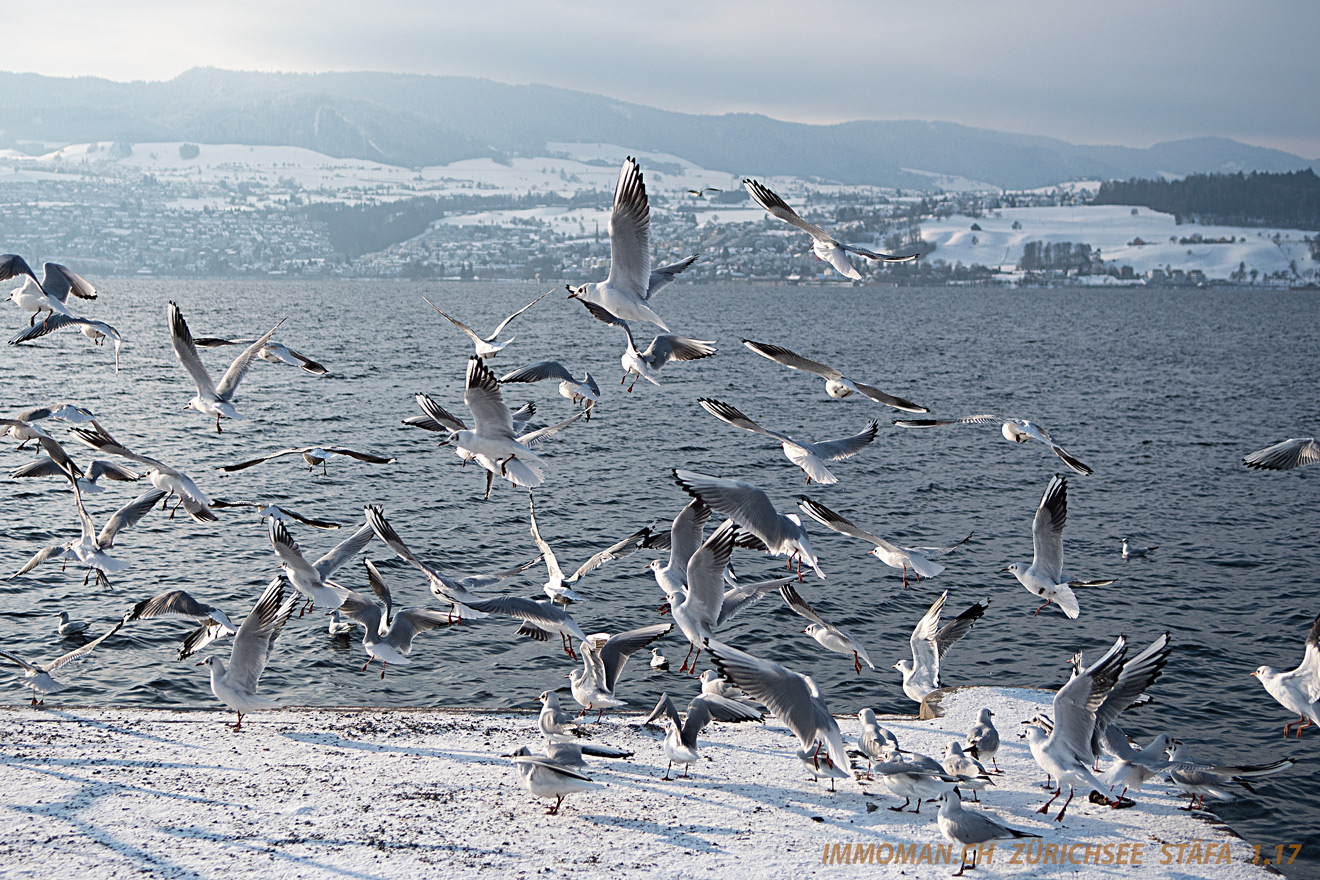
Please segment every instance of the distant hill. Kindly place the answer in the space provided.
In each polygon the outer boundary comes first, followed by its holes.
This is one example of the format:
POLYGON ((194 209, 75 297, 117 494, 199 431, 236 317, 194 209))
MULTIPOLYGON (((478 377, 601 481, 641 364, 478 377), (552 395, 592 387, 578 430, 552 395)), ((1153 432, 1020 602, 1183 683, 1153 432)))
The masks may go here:
POLYGON ((1074 145, 1054 138, 1011 134, 941 122, 861 121, 825 126, 785 122, 754 114, 696 115, 671 112, 581 92, 538 85, 513 86, 482 79, 373 73, 269 74, 198 68, 165 82, 118 83, 94 78, 58 78, 0 72, 0 146, 18 146, 24 142, 167 141, 301 146, 334 156, 366 159, 410 167, 441 164, 468 158, 544 155, 547 142, 600 142, 676 155, 708 169, 751 175, 787 175, 848 183, 910 188, 929 187, 928 172, 971 179, 1010 189, 1036 188, 1069 180, 1146 178, 1197 173, 1280 172, 1309 168, 1313 163, 1295 155, 1211 137, 1172 141, 1145 149, 1074 145))

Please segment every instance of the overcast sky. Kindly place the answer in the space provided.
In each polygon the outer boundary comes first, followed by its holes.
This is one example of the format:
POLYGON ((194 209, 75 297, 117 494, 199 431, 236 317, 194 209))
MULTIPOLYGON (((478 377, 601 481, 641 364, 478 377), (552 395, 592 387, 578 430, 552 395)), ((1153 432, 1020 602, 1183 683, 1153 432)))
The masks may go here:
POLYGON ((484 77, 511 84, 542 83, 593 92, 671 110, 700 113, 749 111, 806 123, 880 118, 938 120, 1022 133, 1050 135, 1077 143, 1141 146, 1176 138, 1215 135, 1320 158, 1320 64, 1315 59, 1320 7, 1316 0, 1102 0, 1086 4, 1064 0, 954 0, 925 4, 853 0, 722 2, 715 0, 627 0, 623 2, 470 0, 348 0, 182 3, 171 0, 76 0, 56 4, 6 3, 6 41, 0 69, 58 76, 89 75, 124 81, 169 79, 191 67, 300 72, 367 70, 484 77))

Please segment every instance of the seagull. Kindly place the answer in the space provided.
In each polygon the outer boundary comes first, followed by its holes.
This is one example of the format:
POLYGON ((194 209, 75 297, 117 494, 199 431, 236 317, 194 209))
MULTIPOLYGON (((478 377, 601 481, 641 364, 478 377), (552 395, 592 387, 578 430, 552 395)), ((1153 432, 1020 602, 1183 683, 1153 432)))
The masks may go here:
POLYGON ((34 323, 37 316, 41 311, 68 314, 66 303, 70 293, 79 298, 91 300, 97 298, 97 292, 90 283, 63 265, 50 262, 43 263, 43 276, 40 282, 25 261, 16 254, 0 255, 0 282, 21 275, 26 276, 23 287, 13 291, 8 299, 15 302, 19 307, 33 312, 29 323, 34 323))
POLYGON ((698 402, 704 410, 724 422, 747 431, 772 437, 779 441, 786 457, 806 473, 808 485, 813 481, 822 485, 833 485, 838 479, 825 467, 825 461, 840 461, 857 455, 875 439, 879 426, 878 421, 872 421, 868 427, 858 434, 849 437, 815 443, 798 441, 785 434, 765 429, 732 405, 710 398, 699 398, 698 402))
POLYGON ((698 749, 698 738, 712 719, 712 713, 706 700, 701 696, 694 698, 689 704, 686 711, 687 717, 685 723, 680 717, 672 701, 667 694, 662 694, 655 708, 643 724, 647 724, 658 717, 665 723, 667 734, 663 743, 663 751, 668 763, 663 780, 670 781, 669 773, 674 763, 684 764, 682 777, 686 778, 691 764, 698 762, 701 758, 698 749))
POLYGON ((872 778, 871 773, 872 764, 877 761, 883 763, 892 760, 895 754, 902 751, 893 733, 878 724, 874 711, 867 707, 858 713, 862 731, 858 741, 858 747, 868 760, 868 778, 872 778))
POLYGON ((742 339, 744 345, 755 353, 789 368, 810 373, 824 379, 826 393, 833 399, 843 399, 857 393, 895 409, 917 413, 928 413, 929 409, 904 399, 887 394, 872 386, 852 380, 834 368, 802 356, 782 346, 742 339))
POLYGON ((1067 515, 1067 480, 1056 474, 1047 486, 1034 517, 1032 526, 1034 551, 1033 561, 1030 566, 1020 563, 1012 563, 1000 571, 1012 573, 1030 593, 1046 600, 1035 613, 1054 603, 1071 619, 1076 619, 1080 612, 1073 587, 1103 586, 1113 583, 1113 579, 1082 581, 1063 581, 1063 553, 1062 534, 1067 515))
POLYGON ((616 698, 614 694, 618 679, 629 657, 663 636, 673 628, 673 624, 657 624, 616 634, 607 638, 601 643, 594 639, 583 640, 581 645, 583 668, 569 673, 572 696, 583 708, 581 716, 594 708, 598 711, 597 723, 605 709, 625 705, 625 701, 616 698))
MULTIPOLYGON (((476 453, 455 442, 455 452, 465 464, 469 461, 476 461, 486 472, 486 489, 482 500, 488 499, 496 472, 519 486, 513 475, 517 475, 525 482, 535 479, 544 479, 544 474, 539 465, 529 465, 517 458, 503 466, 484 454, 476 453)), ((404 422, 438 432, 448 432, 450 441, 455 441, 458 433, 468 430, 466 425, 447 411, 427 395, 419 393, 414 396, 425 415, 404 422)), ((583 416, 585 412, 579 412, 563 422, 524 433, 517 433, 516 441, 531 449, 550 437, 560 432, 583 416)), ((521 432, 535 411, 534 405, 530 403, 511 414, 514 433, 521 432)))
POLYGON ((556 797, 556 805, 547 811, 548 816, 556 814, 567 794, 601 788, 596 784, 590 778, 566 765, 545 757, 534 756, 525 745, 517 751, 512 759, 523 783, 534 796, 545 798, 556 797))
POLYGON ((952 876, 963 876, 966 869, 976 867, 977 855, 980 851, 980 844, 1001 839, 1038 838, 1042 835, 1006 826, 984 813, 964 810, 958 788, 940 794, 941 803, 937 823, 942 835, 953 843, 962 844, 960 869, 952 876), (972 864, 967 866, 966 861, 968 848, 972 848, 972 864))
POLYGON ((873 261, 889 263, 902 263, 918 259, 921 255, 917 253, 901 256, 893 256, 879 253, 854 245, 843 244, 815 225, 804 220, 776 194, 754 179, 744 179, 743 183, 754 201, 773 216, 806 232, 813 238, 812 250, 818 259, 825 261, 840 274, 854 280, 860 280, 862 276, 849 260, 847 254, 852 253, 873 261))
POLYGON ((797 592, 791 584, 785 584, 780 587, 780 592, 789 608, 800 616, 812 621, 802 632, 808 634, 827 650, 846 655, 851 654, 854 659, 854 667, 857 674, 861 673, 863 660, 872 670, 876 670, 864 648, 850 635, 832 624, 825 622, 813 608, 797 592))
POLYGON ((572 648, 571 639, 575 638, 580 642, 589 641, 587 636, 569 614, 552 603, 521 597, 502 596, 485 599, 469 599, 461 603, 465 608, 486 615, 509 616, 523 621, 516 634, 530 637, 537 641, 546 641, 554 634, 559 634, 564 652, 574 660, 580 659, 572 648))
POLYGON ((1299 715, 1299 719, 1285 724, 1285 740, 1294 724, 1298 740, 1304 728, 1312 725, 1320 726, 1320 616, 1316 617, 1305 641, 1304 658, 1297 668, 1287 672, 1276 672, 1272 667, 1265 665, 1258 667, 1251 675, 1257 678, 1272 697, 1288 710, 1299 715))
POLYGON ((581 404, 586 412, 589 421, 594 406, 600 397, 600 389, 590 373, 586 372, 582 380, 575 379, 566 367, 555 361, 541 361, 511 372, 499 379, 500 384, 515 383, 532 383, 550 379, 559 379, 559 394, 576 405, 581 404))
POLYGON ((944 653, 956 642, 968 633, 975 623, 987 610, 990 601, 974 604, 945 626, 940 627, 940 617, 949 593, 945 590, 928 609, 912 632, 909 640, 913 659, 899 661, 891 667, 900 671, 903 678, 903 691, 914 701, 921 703, 932 693, 941 687, 939 679, 941 661, 944 653))
MULTIPOLYGON (((726 592, 723 588, 723 576, 729 562, 736 538, 737 528, 732 520, 728 520, 707 539, 692 556, 687 565, 685 587, 670 606, 674 620, 690 643, 689 656, 694 647, 697 653, 691 660, 691 673, 696 674, 696 661, 700 656, 702 644, 713 632, 762 595, 783 584, 788 578, 733 588, 726 592)), ((686 656, 680 671, 688 671, 688 661, 686 656)))
POLYGON ((974 758, 965 754, 962 743, 956 740, 951 740, 946 747, 944 760, 940 764, 948 774, 958 779, 958 786, 972 791, 974 801, 979 802, 978 792, 994 784, 985 768, 974 758))
POLYGON ((880 781, 895 797, 904 797, 904 805, 887 807, 890 811, 903 812, 915 798, 914 814, 919 814, 922 801, 939 797, 944 793, 954 789, 960 781, 945 771, 941 764, 930 757, 919 753, 908 752, 905 759, 891 760, 874 766, 871 773, 880 775, 880 781))
POLYGON ((945 569, 944 565, 931 561, 930 557, 946 555, 970 539, 971 534, 953 545, 945 547, 905 547, 896 545, 862 530, 844 517, 812 499, 800 495, 798 507, 804 513, 832 530, 872 544, 874 548, 868 553, 888 566, 902 571, 904 589, 908 587, 907 572, 910 567, 918 580, 937 576, 945 569))
POLYGON ((181 504, 188 515, 198 522, 209 522, 217 519, 210 509, 210 500, 187 475, 153 458, 133 452, 111 437, 99 423, 93 422, 91 428, 82 427, 73 429, 74 436, 87 445, 102 452, 146 464, 149 468, 144 475, 156 488, 165 492, 165 501, 171 496, 177 496, 179 500, 170 513, 170 519, 181 504))
POLYGON ((660 653, 658 648, 651 648, 651 655, 650 666, 653 670, 666 671, 669 669, 669 661, 660 653))
POLYGON ((534 500, 529 490, 530 531, 547 567, 548 580, 544 585, 545 594, 556 604, 567 605, 582 599, 571 589, 582 577, 606 563, 626 556, 635 551, 650 534, 650 527, 645 527, 611 546, 595 554, 585 562, 570 577, 565 577, 552 548, 541 536, 535 519, 534 500))
POLYGON ((231 364, 218 383, 214 382, 201 362, 187 324, 176 304, 171 300, 167 307, 167 320, 170 326, 172 346, 181 364, 191 377, 197 389, 197 393, 184 408, 194 408, 208 417, 215 416, 217 433, 221 433, 220 420, 221 416, 236 419, 244 418, 232 405, 231 398, 262 348, 282 323, 283 318, 263 336, 247 347, 231 364))
POLYGON ((351 636, 357 627, 356 622, 343 618, 338 607, 331 612, 331 619, 327 627, 327 634, 332 637, 340 637, 347 638, 351 636))
POLYGON ((258 681, 266 666, 274 643, 297 603, 297 596, 284 597, 284 578, 278 575, 269 584, 253 609, 240 626, 234 638, 229 665, 217 656, 209 656, 196 665, 209 665, 211 689, 216 698, 237 713, 237 722, 230 727, 236 732, 240 731, 243 715, 257 710, 276 707, 279 703, 256 694, 258 681))
POLYGON ((437 307, 423 296, 423 300, 452 324, 470 337, 474 344, 476 356, 488 359, 493 358, 516 337, 511 337, 503 342, 496 343, 497 339, 510 322, 525 312, 544 298, 549 295, 550 291, 538 297, 530 303, 512 314, 499 323, 494 332, 483 338, 465 324, 452 317, 437 307))
POLYGON ((106 572, 118 572, 127 568, 128 563, 110 556, 106 551, 112 548, 119 530, 133 526, 154 507, 165 495, 159 489, 146 492, 116 511, 98 533, 83 503, 80 490, 74 480, 74 498, 82 530, 80 537, 58 545, 45 548, 32 557, 13 577, 24 574, 43 563, 59 557, 64 563, 75 560, 89 567, 83 583, 87 583, 93 571, 96 573, 96 583, 111 587, 106 572))
POLYGON ((1313 437, 1288 439, 1268 447, 1249 454, 1242 459, 1244 466, 1256 469, 1279 470, 1288 470, 1320 461, 1320 443, 1313 437))
POLYGON ((704 198, 705 193, 710 192, 722 192, 721 189, 713 187, 703 187, 699 189, 688 189, 687 193, 698 199, 704 198))
POLYGON ((227 615, 217 607, 200 601, 183 590, 170 590, 137 603, 123 619, 124 624, 139 620, 166 618, 194 620, 198 626, 185 640, 179 652, 178 660, 185 659, 217 639, 238 632, 227 615))
POLYGON ((697 256, 693 255, 677 263, 653 270, 649 242, 649 204, 641 172, 633 157, 626 157, 617 181, 609 227, 611 258, 610 273, 605 281, 588 283, 576 287, 568 286, 569 297, 602 307, 625 321, 647 321, 668 332, 669 328, 649 304, 649 299, 695 261, 697 256))
POLYGON ((84 636, 89 627, 87 622, 79 620, 71 620, 68 611, 60 611, 57 616, 61 619, 58 628, 58 633, 61 638, 69 638, 75 636, 84 636))
POLYGON ((1127 737, 1118 725, 1111 723, 1105 730, 1102 738, 1106 749, 1116 758, 1115 762, 1100 779, 1112 788, 1123 785, 1120 797, 1125 796, 1128 790, 1140 790, 1147 780, 1165 771, 1170 763, 1164 756, 1173 743, 1175 738, 1168 734, 1161 734, 1153 739, 1147 747, 1139 751, 1134 750, 1127 737))
MULTIPOLYGON (((137 482, 142 475, 116 465, 110 462, 98 459, 92 461, 85 472, 74 464, 73 471, 82 495, 101 494, 105 488, 97 483, 102 476, 111 481, 122 482, 137 482)), ((68 475, 62 466, 47 455, 15 469, 8 475, 12 478, 26 478, 59 476, 67 479, 68 475)))
POLYGON ((22 684, 33 691, 31 706, 44 705, 45 695, 61 692, 70 686, 54 679, 53 674, 69 663, 85 657, 105 640, 116 633, 123 624, 121 620, 108 631, 95 639, 43 665, 30 662, 18 655, 8 651, 0 650, 0 656, 20 666, 23 671, 22 684))
POLYGON ((1287 769, 1297 763, 1293 757, 1262 765, 1227 765, 1203 763, 1191 760, 1184 743, 1175 739, 1167 750, 1170 760, 1167 770, 1172 782, 1192 797, 1187 807, 1179 808, 1188 811, 1202 807, 1205 794, 1221 800, 1233 800, 1233 793, 1226 788, 1230 784, 1235 783, 1254 793, 1247 779, 1272 775, 1287 769))
POLYGON ((548 690, 541 693, 538 698, 541 702, 542 706, 538 716, 538 727, 549 742, 569 742, 579 737, 588 735, 585 730, 576 726, 575 717, 562 709, 556 691, 548 690))
POLYGON ((285 523, 287 527, 290 522, 297 522, 310 527, 323 530, 335 530, 341 528, 340 523, 306 517, 286 507, 272 503, 261 501, 232 501, 220 499, 213 499, 209 506, 214 509, 247 507, 257 511, 260 519, 273 518, 285 523))
POLYGON ((811 677, 794 672, 775 662, 759 658, 708 638, 704 647, 725 679, 768 708, 773 715, 796 735, 803 750, 812 752, 811 760, 817 767, 823 761, 839 769, 848 770, 850 766, 840 730, 811 677), (824 747, 826 755, 819 754, 824 747))
POLYGON ((281 521, 272 517, 269 523, 269 535, 274 551, 281 562, 281 568, 291 585, 307 600, 299 616, 313 609, 318 603, 331 608, 340 608, 352 591, 330 580, 334 573, 367 546, 373 535, 371 524, 364 524, 351 536, 338 544, 314 563, 308 563, 281 521))
POLYGON ((367 521, 376 535, 400 558, 416 567, 426 575, 433 595, 450 606, 452 615, 456 609, 469 613, 463 616, 477 618, 486 616, 469 608, 466 603, 470 601, 477 601, 483 598, 472 591, 497 584, 534 566, 540 559, 533 559, 516 568, 485 575, 476 575, 459 578, 447 575, 437 567, 424 564, 404 543, 397 533, 385 518, 382 508, 378 505, 369 505, 365 507, 367 521))
POLYGON ((39 324, 33 325, 17 334, 9 340, 9 344, 18 345, 44 336, 56 330, 71 326, 77 327, 82 334, 93 341, 94 345, 101 345, 106 338, 111 339, 114 350, 116 373, 120 368, 120 352, 125 341, 118 329, 108 323, 56 312, 52 312, 39 324))
POLYGON ((1158 546, 1142 547, 1135 547, 1130 545, 1129 540, 1127 537, 1121 539, 1121 551, 1123 559, 1146 557, 1150 553, 1158 548, 1158 546))
POLYGON ((309 466, 309 474, 318 466, 322 467, 323 475, 328 475, 324 464, 332 455, 341 455, 361 461, 376 464, 385 464, 395 462, 394 458, 356 451, 340 447, 314 447, 287 448, 265 456, 234 464, 221 466, 216 469, 228 472, 235 472, 287 455, 299 454, 309 466))
MULTIPOLYGON (((1096 710, 1116 685, 1122 671, 1126 650, 1126 639, 1121 635, 1101 659, 1079 673, 1055 693, 1053 700, 1054 728, 1048 732, 1038 723, 1028 723, 1026 737, 1033 756, 1043 771, 1059 781, 1057 792, 1036 812, 1048 815, 1049 806, 1062 794, 1065 783, 1069 789, 1069 797, 1054 820, 1060 823, 1077 787, 1100 793, 1105 786, 1092 773, 1088 766, 1092 761, 1091 740, 1096 720, 1096 710)), ((1111 807, 1120 806, 1120 800, 1108 801, 1111 807)))
POLYGON ((892 422, 895 426, 907 428, 925 428, 964 424, 999 424, 1004 438, 1017 443, 1024 443, 1031 438, 1047 445, 1071 470, 1084 475, 1090 475, 1094 470, 1070 454, 1055 442, 1048 431, 1031 421, 1013 418, 1007 418, 991 414, 983 414, 954 419, 903 419, 892 422))
POLYGON ((679 597, 684 588, 688 563, 702 542, 704 528, 711 512, 699 499, 693 498, 673 520, 669 536, 670 561, 654 560, 648 566, 666 596, 666 600, 671 606, 679 597))
POLYGON ((515 436, 510 412, 503 401, 498 382, 479 356, 469 358, 465 384, 464 402, 473 414, 473 428, 459 430, 453 434, 452 439, 456 447, 469 452, 475 457, 485 457, 498 470, 499 474, 517 485, 534 489, 544 481, 544 472, 540 469, 541 459, 515 436))
POLYGON ((621 327, 626 335, 627 347, 620 359, 624 372, 620 385, 632 374, 633 380, 626 391, 631 392, 639 376, 658 386, 658 377, 661 369, 670 361, 691 361, 711 356, 717 353, 713 340, 699 340, 688 337, 664 334, 655 336, 645 351, 638 351, 628 323, 595 303, 583 302, 589 312, 599 320, 609 325, 621 327))
POLYGON ((782 515, 777 512, 766 494, 757 487, 742 481, 716 477, 682 469, 676 469, 671 472, 679 486, 713 510, 731 518, 741 527, 763 542, 771 555, 789 557, 790 566, 795 555, 799 561, 799 578, 802 560, 806 561, 821 578, 825 577, 811 548, 800 518, 794 514, 782 515))
MULTIPOLYGON (((1147 701, 1145 693, 1163 671, 1171 653, 1169 633, 1165 632, 1156 638, 1149 646, 1133 657, 1124 660, 1117 680, 1104 699, 1095 705, 1095 720, 1090 739, 1093 766, 1097 768, 1104 749, 1104 733, 1110 725, 1116 721, 1121 713, 1147 701)), ((1079 652, 1073 659, 1073 674, 1081 674, 1087 667, 1083 653, 1079 652)))
POLYGON ((995 758, 1000 745, 1000 736, 991 719, 995 713, 988 708, 983 708, 979 711, 977 721, 968 732, 965 741, 965 751, 977 760, 990 759, 995 772, 1002 773, 997 766, 995 758))
POLYGON ((371 661, 379 659, 382 663, 380 677, 383 681, 388 664, 407 665, 415 635, 452 623, 445 614, 437 611, 413 607, 403 608, 394 613, 390 590, 378 570, 370 560, 364 560, 371 589, 385 604, 383 615, 380 605, 365 596, 350 590, 337 610, 363 626, 364 630, 363 644, 369 658, 362 668, 364 673, 371 661))
MULTIPOLYGON (((304 371, 317 376, 329 374, 329 370, 321 364, 294 350, 278 342, 268 341, 259 350, 257 357, 268 362, 285 364, 298 367, 304 371)), ((214 337, 194 338, 194 344, 198 347, 213 348, 232 345, 250 346, 255 340, 231 340, 214 337)))

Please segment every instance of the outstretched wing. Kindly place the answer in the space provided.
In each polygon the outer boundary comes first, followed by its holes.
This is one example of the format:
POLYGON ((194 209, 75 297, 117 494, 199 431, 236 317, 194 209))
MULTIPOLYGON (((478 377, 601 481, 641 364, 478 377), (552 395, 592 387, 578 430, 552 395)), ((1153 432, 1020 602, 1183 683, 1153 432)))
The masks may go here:
POLYGON ((804 220, 776 194, 754 179, 744 179, 743 183, 751 196, 762 208, 777 218, 807 232, 816 240, 837 244, 836 240, 819 227, 804 220))
POLYGON ((800 355, 786 348, 776 345, 756 342, 743 338, 742 343, 750 350, 768 359, 790 368, 810 373, 828 380, 838 380, 844 378, 842 373, 833 368, 800 355))

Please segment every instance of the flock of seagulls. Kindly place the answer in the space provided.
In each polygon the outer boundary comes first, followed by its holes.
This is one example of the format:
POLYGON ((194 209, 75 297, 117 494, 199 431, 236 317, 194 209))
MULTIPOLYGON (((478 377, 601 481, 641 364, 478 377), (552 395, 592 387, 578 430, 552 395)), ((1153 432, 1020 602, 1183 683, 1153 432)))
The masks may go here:
MULTIPOLYGON (((486 337, 428 303, 474 343, 463 382, 470 427, 424 393, 415 396, 422 413, 403 422, 441 434, 453 454, 485 471, 487 497, 496 478, 528 491, 528 530, 539 555, 519 565, 485 574, 455 576, 410 550, 376 504, 367 504, 353 533, 310 562, 289 529, 341 527, 264 501, 213 500, 187 473, 121 445, 89 411, 75 407, 37 408, 0 420, 4 435, 45 454, 12 476, 67 478, 80 533, 37 552, 12 578, 53 560, 82 567, 103 586, 129 563, 113 555, 116 535, 171 499, 196 521, 213 521, 215 508, 252 507, 265 519, 276 572, 238 627, 220 609, 179 589, 139 601, 109 631, 42 665, 3 650, 0 656, 19 667, 35 703, 68 687, 53 675, 93 651, 127 624, 162 618, 189 620, 196 626, 178 652, 181 659, 232 638, 228 662, 214 652, 205 657, 214 697, 237 714, 236 733, 246 714, 278 705, 258 692, 259 680, 290 617, 320 610, 334 614, 327 631, 338 638, 360 633, 367 667, 408 664, 418 635, 488 617, 518 621, 517 635, 559 645, 574 666, 565 676, 578 716, 562 709, 555 686, 542 693, 538 725, 544 748, 523 747, 510 757, 533 796, 555 799, 554 814, 567 795, 594 789, 583 755, 619 758, 628 753, 580 741, 585 725, 626 704, 625 666, 632 655, 650 649, 652 670, 670 669, 657 643, 677 627, 689 649, 677 673, 694 675, 703 652, 711 664, 682 716, 666 694, 648 719, 664 726, 665 780, 678 765, 687 776, 713 723, 761 722, 769 715, 797 738, 796 763, 815 779, 855 780, 854 753, 907 810, 938 798, 938 825, 947 839, 966 844, 1029 835, 963 803, 963 792, 991 800, 1001 736, 987 707, 971 730, 948 743, 943 761, 902 749, 869 708, 859 710, 860 732, 852 754, 839 723, 812 677, 716 638, 722 626, 776 592, 821 651, 847 657, 856 675, 876 668, 863 642, 818 611, 802 593, 802 566, 827 578, 799 513, 782 513, 765 490, 744 481, 677 467, 672 479, 690 498, 665 530, 647 526, 605 546, 567 576, 537 523, 534 493, 549 478, 540 443, 592 413, 604 395, 590 373, 578 375, 559 361, 540 361, 496 377, 487 361, 509 355, 508 325, 549 296, 545 293, 507 317, 486 337), (620 632, 588 634, 573 616, 591 603, 577 588, 585 577, 611 562, 645 550, 669 554, 650 563, 669 620, 620 632), (421 574, 438 606, 396 608, 381 569, 365 558, 361 572, 349 564, 377 542, 421 574), (503 400, 504 384, 559 381, 559 393, 580 411, 557 425, 528 431, 532 408, 513 412, 503 400), (100 478, 154 486, 117 510, 98 532, 82 498, 101 491, 100 478), (736 548, 786 559, 788 574, 755 583, 738 578, 730 564, 736 548), (546 567, 543 596, 531 598, 492 591, 540 563, 546 567), (64 450, 65 439, 146 468, 142 474, 100 458, 82 468, 64 450), (366 580, 370 593, 355 591, 341 572, 366 580), (709 535, 705 527, 715 514, 723 519, 709 535)), ((1077 793, 1123 808, 1150 778, 1164 774, 1195 799, 1226 797, 1228 784, 1285 770, 1292 761, 1232 766, 1195 761, 1171 734, 1135 748, 1116 723, 1119 714, 1140 703, 1171 658, 1168 634, 1131 656, 1123 636, 1095 663, 1075 656, 1072 677, 1054 696, 1052 713, 1026 721, 1024 735, 1038 765, 1058 786, 1041 813, 1068 790, 1058 821, 1077 793), (1093 769, 1106 754, 1114 761, 1103 775, 1093 769)), ((653 298, 698 258, 653 268, 650 246, 650 211, 641 169, 631 157, 620 168, 609 225, 611 264, 606 279, 567 288, 594 318, 624 331, 623 380, 658 382, 662 367, 716 355, 715 341, 673 334, 653 298), (632 327, 641 322, 664 330, 640 351, 632 327)), ((235 407, 235 393, 257 358, 323 375, 326 367, 272 339, 283 321, 250 341, 195 337, 173 301, 165 311, 173 351, 196 392, 185 406, 215 421, 244 418, 235 407), (217 382, 202 364, 197 348, 243 346, 217 382)), ((1082 611, 1074 589, 1111 584, 1112 580, 1065 580, 1062 563, 1069 481, 1053 475, 1032 518, 1033 561, 1006 566, 1031 594, 1073 619, 1082 611)), ((0 278, 24 278, 8 299, 32 315, 17 344, 70 325, 122 342, 117 330, 70 313, 67 298, 96 299, 95 287, 63 266, 46 262, 41 280, 18 255, 0 255, 0 278)), ((941 689, 941 659, 985 617, 990 602, 977 602, 942 624, 948 590, 915 622, 909 642, 911 657, 895 663, 905 695, 922 705, 941 689)), ((825 465, 865 453, 881 429, 874 418, 857 435, 811 442, 766 428, 730 403, 704 396, 699 406, 723 423, 774 440, 811 485, 830 486, 839 480, 825 465)), ((879 561, 917 582, 942 574, 942 559, 972 537, 945 546, 907 547, 865 531, 818 501, 803 496, 797 508, 807 519, 862 542, 879 561)), ((1281 705, 1300 717, 1285 727, 1285 738, 1320 722, 1320 623, 1317 617, 1298 668, 1282 673, 1263 665, 1253 673, 1281 705)), ((860 278, 849 255, 879 262, 913 261, 919 254, 893 256, 839 242, 754 179, 744 187, 767 212, 811 235, 813 252, 844 277, 860 278)), ((748 350, 783 366, 820 377, 830 398, 860 397, 909 414, 930 411, 777 344, 742 340, 748 350)), ((910 428, 993 423, 1013 442, 1039 441, 1078 475, 1094 472, 1033 421, 991 415, 898 420, 893 425, 910 428)), ((300 456, 311 473, 335 455, 384 466, 395 459, 337 446, 296 446, 221 467, 232 473, 283 457, 300 456)), ((1288 469, 1320 460, 1315 439, 1286 440, 1242 459, 1249 468, 1288 469)), ((87 625, 61 614, 58 637, 85 640, 87 625)), ((1123 559, 1151 553, 1123 540, 1123 559)))

